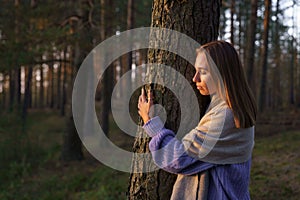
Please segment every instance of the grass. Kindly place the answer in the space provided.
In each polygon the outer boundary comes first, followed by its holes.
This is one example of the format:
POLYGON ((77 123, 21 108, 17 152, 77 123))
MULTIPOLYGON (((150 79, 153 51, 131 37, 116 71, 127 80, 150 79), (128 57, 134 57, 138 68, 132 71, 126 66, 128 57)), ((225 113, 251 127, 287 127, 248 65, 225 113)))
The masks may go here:
MULTIPOLYGON (((52 199, 70 199, 74 200, 87 199, 115 200, 126 199, 127 186, 129 174, 117 171, 109 168, 103 165, 93 158, 85 151, 85 158, 83 161, 65 162, 59 161, 63 135, 65 128, 65 120, 56 113, 48 111, 31 111, 27 121, 26 132, 22 132, 21 124, 18 115, 12 114, 8 114, 0 117, 0 199, 6 200, 14 199, 18 200, 33 199, 39 199, 43 200, 52 199)), ((300 194, 300 158, 299 154, 300 138, 300 131, 292 131, 281 133, 267 137, 257 138, 253 154, 250 190, 252 199, 297 199, 300 194)), ((129 139, 124 140, 116 128, 112 123, 113 130, 110 135, 116 144, 130 150, 131 143, 129 139), (123 144, 121 141, 127 141, 123 144)))
POLYGON ((253 199, 278 199, 276 200, 285 199, 299 199, 300 193, 300 147, 300 131, 293 131, 289 132, 284 132, 268 137, 257 139, 253 154, 253 161, 252 166, 250 191, 253 199))

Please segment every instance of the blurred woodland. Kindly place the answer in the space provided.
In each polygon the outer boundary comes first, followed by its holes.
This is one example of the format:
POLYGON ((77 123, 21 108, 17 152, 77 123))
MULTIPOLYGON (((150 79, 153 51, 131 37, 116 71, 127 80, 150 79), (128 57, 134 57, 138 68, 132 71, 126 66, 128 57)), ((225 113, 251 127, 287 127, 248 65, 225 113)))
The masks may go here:
MULTIPOLYGON (((129 175, 111 170, 92 158, 83 147, 75 129, 71 108, 71 99, 73 82, 80 65, 93 48, 106 39, 129 29, 140 27, 150 27, 152 6, 156 0, 76 0, 61 1, 49 0, 0 0, 0 152, 0 199, 125 199, 129 175)), ((291 199, 300 194, 300 179, 299 168, 294 162, 300 164, 299 150, 300 126, 300 1, 296 0, 223 0, 220 9, 219 39, 232 42, 240 55, 248 81, 255 95, 259 109, 257 125, 258 148, 255 152, 251 190, 253 199, 291 199), (274 161, 265 154, 273 155, 289 147, 292 154, 288 151, 283 155, 281 165, 274 165, 274 161), (267 187, 272 181, 273 189, 267 187), (278 146, 274 141, 279 141, 282 146, 278 146), (268 174, 268 169, 274 175, 268 174), (287 173, 286 177, 280 176, 287 173), (280 141, 286 139, 286 143, 280 141)), ((110 108, 110 95, 116 82, 128 71, 133 68, 142 67, 148 61, 147 49, 140 49, 122 56, 111 64, 98 86, 96 97, 96 107, 99 121, 105 133, 119 146, 130 150, 133 144, 133 138, 123 136, 111 117, 110 108)), ((132 110, 134 119, 137 111, 132 110)))

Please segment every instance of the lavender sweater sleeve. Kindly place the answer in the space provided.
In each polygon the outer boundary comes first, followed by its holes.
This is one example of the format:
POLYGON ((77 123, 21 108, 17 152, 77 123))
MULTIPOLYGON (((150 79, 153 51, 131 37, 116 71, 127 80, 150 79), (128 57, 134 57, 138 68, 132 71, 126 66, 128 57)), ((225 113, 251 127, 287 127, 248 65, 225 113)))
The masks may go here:
POLYGON ((198 173, 206 170, 216 165, 209 163, 201 161, 188 155, 185 151, 183 143, 176 138, 174 132, 170 130, 165 128, 159 117, 154 117, 147 122, 143 127, 147 134, 152 138, 149 144, 149 148, 152 154, 155 163, 161 168, 171 173, 190 175, 198 173))

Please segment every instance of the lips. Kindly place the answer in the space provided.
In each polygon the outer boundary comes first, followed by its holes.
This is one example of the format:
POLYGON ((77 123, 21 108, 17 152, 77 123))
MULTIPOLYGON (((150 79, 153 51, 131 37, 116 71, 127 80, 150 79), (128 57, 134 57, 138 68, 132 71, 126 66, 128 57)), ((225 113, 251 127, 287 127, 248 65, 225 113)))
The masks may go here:
POLYGON ((202 90, 203 90, 203 87, 199 85, 196 84, 197 89, 202 90))

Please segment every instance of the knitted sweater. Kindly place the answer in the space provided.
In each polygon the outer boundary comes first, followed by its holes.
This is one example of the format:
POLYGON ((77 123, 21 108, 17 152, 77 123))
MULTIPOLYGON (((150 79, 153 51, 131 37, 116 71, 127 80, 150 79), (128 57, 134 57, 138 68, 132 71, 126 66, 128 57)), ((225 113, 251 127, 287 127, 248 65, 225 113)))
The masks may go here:
MULTIPOLYGON (((212 151, 212 157, 208 156, 197 157, 196 152, 191 148, 187 148, 185 142, 186 142, 184 137, 182 141, 177 140, 173 131, 165 128, 159 117, 154 117, 145 124, 143 128, 150 137, 152 137, 149 146, 151 152, 155 163, 161 168, 171 173, 179 174, 174 185, 171 200, 178 200, 201 199, 221 200, 232 199, 242 200, 250 199, 248 188, 250 175, 251 155, 253 145, 253 141, 250 141, 250 152, 246 152, 246 155, 240 159, 240 155, 236 156, 237 160, 228 158, 213 161, 214 159, 218 159, 222 152, 229 157, 229 155, 223 147, 216 147, 217 151, 212 151), (212 162, 202 161, 206 158, 210 158, 212 162)), ((234 130, 233 113, 227 113, 225 121, 225 126, 231 126, 226 128, 227 132, 234 130)), ((253 140, 254 130, 253 126, 246 131, 250 132, 250 137, 245 134, 245 138, 249 137, 248 139, 253 140)), ((187 134, 187 142, 191 136, 194 132, 187 134)), ((188 146, 191 147, 200 146, 197 144, 188 146)), ((234 151, 239 152, 239 147, 234 151)), ((233 143, 228 143, 231 145, 236 145, 233 143)), ((221 144, 223 140, 221 136, 221 144)), ((249 149, 248 147, 244 149, 249 149)))

